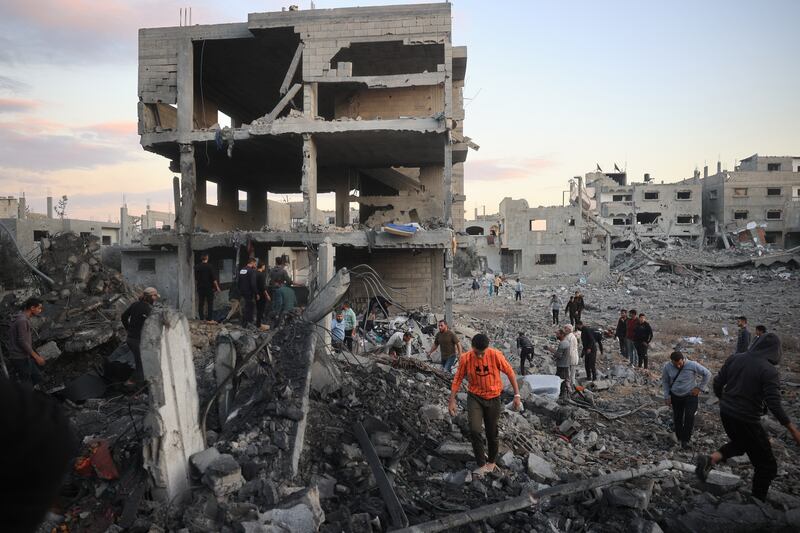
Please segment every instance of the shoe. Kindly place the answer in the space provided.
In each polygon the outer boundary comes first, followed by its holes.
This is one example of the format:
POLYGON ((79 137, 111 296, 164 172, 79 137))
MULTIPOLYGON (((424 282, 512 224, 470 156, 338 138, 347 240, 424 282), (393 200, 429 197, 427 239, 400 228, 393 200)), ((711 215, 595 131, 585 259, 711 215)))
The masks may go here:
POLYGON ((488 474, 495 470, 496 466, 496 463, 487 463, 482 466, 474 470, 473 473, 474 475, 481 476, 488 474))
POLYGON ((696 467, 695 472, 698 478, 702 481, 706 481, 709 474, 713 467, 710 456, 706 455, 700 455, 696 460, 696 467))

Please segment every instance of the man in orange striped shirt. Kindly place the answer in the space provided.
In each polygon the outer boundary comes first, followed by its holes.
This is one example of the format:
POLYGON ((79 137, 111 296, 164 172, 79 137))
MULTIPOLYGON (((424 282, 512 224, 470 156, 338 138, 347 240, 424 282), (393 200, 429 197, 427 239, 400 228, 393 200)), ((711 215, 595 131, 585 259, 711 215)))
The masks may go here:
POLYGON ((500 372, 506 373, 514 390, 514 400, 513 405, 515 410, 520 409, 521 399, 515 373, 501 351, 489 347, 489 338, 484 334, 477 334, 471 339, 472 350, 461 355, 457 371, 451 386, 451 394, 449 400, 449 414, 455 416, 457 408, 456 397, 464 378, 468 378, 468 388, 467 411, 472 444, 478 468, 474 472, 479 475, 489 473, 496 468, 495 462, 498 451, 498 421, 502 408, 500 397, 503 387, 500 372), (488 458, 485 454, 482 431, 482 423, 485 428, 488 450, 488 458))

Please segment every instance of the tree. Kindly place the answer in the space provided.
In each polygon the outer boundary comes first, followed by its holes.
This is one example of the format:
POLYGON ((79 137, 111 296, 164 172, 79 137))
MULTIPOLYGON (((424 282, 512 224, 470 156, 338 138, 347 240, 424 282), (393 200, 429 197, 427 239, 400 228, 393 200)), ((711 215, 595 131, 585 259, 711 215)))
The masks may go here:
POLYGON ((63 195, 58 201, 54 209, 54 210, 61 220, 65 219, 67 204, 68 200, 67 195, 63 195))

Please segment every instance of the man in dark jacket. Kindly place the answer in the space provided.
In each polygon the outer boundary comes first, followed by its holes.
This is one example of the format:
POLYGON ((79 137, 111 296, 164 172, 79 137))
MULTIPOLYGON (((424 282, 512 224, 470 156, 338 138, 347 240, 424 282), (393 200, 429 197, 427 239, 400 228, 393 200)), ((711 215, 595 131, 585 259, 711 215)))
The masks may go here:
POLYGON ((627 321, 627 311, 623 309, 620 311, 620 315, 617 326, 615 332, 615 336, 619 342, 620 352, 622 357, 627 358, 626 345, 627 321))
POLYGON ((25 301, 22 310, 15 318, 9 328, 8 356, 9 362, 16 371, 19 381, 35 386, 42 382, 42 376, 38 367, 45 366, 45 361, 33 348, 32 334, 30 322, 30 318, 41 314, 43 310, 43 303, 41 299, 33 297, 25 301))
POLYGON ((256 274, 256 281, 258 296, 256 304, 256 325, 260 330, 264 321, 267 303, 267 302, 271 300, 268 290, 268 285, 266 267, 266 263, 262 262, 258 266, 256 274))
POLYGON ((626 352, 630 365, 635 367, 638 363, 638 356, 634 339, 635 339, 634 333, 638 321, 637 316, 637 312, 634 308, 628 311, 628 319, 626 325, 626 352))
POLYGON ((747 352, 751 342, 751 335, 747 327, 747 318, 744 316, 738 316, 736 319, 739 330, 736 349, 735 353, 742 353, 747 352))
POLYGON ((576 327, 581 333, 581 340, 586 374, 589 381, 595 381, 597 378, 596 368, 597 346, 596 338, 592 329, 579 321, 576 323, 576 327))
POLYGON ((198 299, 198 314, 201 321, 204 317, 204 308, 208 309, 205 315, 206 320, 211 321, 213 316, 214 300, 214 293, 221 291, 214 268, 209 262, 209 255, 205 252, 201 257, 201 263, 195 267, 195 280, 198 299))
POLYGON ((640 312, 637 323, 634 329, 634 341, 635 347, 638 357, 638 366, 647 369, 648 367, 648 357, 647 355, 650 341, 651 343, 653 336, 652 329, 644 314, 640 312))
POLYGON ((705 480, 713 466, 730 458, 747 454, 754 469, 752 493, 755 498, 765 501, 770 484, 777 474, 777 464, 767 435, 760 421, 765 405, 800 445, 800 431, 791 421, 783 409, 781 401, 779 373, 776 366, 780 361, 782 354, 780 339, 774 333, 767 333, 753 348, 744 353, 729 357, 713 381, 714 392, 720 399, 720 414, 723 426, 730 441, 709 456, 698 457, 696 473, 701 480, 705 480))
POLYGON ((584 299, 582 294, 577 290, 573 299, 575 307, 575 314, 576 322, 582 320, 582 313, 585 307, 584 299))
POLYGON ((256 264, 256 258, 250 257, 247 262, 245 267, 240 270, 238 275, 237 284, 241 297, 244 301, 242 317, 242 326, 244 327, 253 321, 253 317, 255 308, 255 303, 258 298, 257 275, 255 268, 256 264))
POLYGON ((576 305, 574 297, 571 297, 565 307, 565 311, 567 312, 570 322, 570 324, 574 326, 577 319, 576 316, 576 305))
POLYGON ((157 290, 153 287, 149 287, 145 289, 141 298, 132 304, 125 310, 121 316, 121 321, 123 326, 127 332, 126 343, 133 354, 136 368, 133 376, 125 385, 134 386, 144 381, 140 346, 142 329, 145 321, 152 311, 152 306, 159 297, 157 290))
POLYGON ((525 364, 526 360, 532 362, 534 353, 534 344, 523 332, 519 332, 516 343, 520 359, 520 375, 525 376, 525 364))

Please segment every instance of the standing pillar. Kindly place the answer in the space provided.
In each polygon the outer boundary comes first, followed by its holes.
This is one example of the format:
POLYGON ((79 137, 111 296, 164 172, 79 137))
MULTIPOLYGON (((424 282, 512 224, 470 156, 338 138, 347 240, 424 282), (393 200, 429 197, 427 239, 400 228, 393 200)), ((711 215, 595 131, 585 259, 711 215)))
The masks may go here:
MULTIPOLYGON (((331 242, 330 237, 325 237, 322 244, 319 245, 318 252, 317 285, 319 292, 333 277, 335 272, 334 269, 335 249, 331 242)), ((319 321, 319 325, 326 331, 330 331, 331 325, 331 313, 326 313, 324 317, 319 321)), ((322 334, 325 341, 325 347, 330 348, 331 342, 330 335, 322 334)))
POLYGON ((306 231, 311 231, 313 225, 317 223, 317 151, 316 144, 311 134, 303 134, 303 152, 302 179, 301 188, 303 196, 304 214, 306 222, 306 231))
POLYGON ((610 269, 611 263, 611 237, 609 233, 608 234, 607 232, 605 241, 606 245, 606 257, 607 263, 610 269))
POLYGON ((180 144, 181 195, 181 203, 178 215, 179 220, 178 241, 178 297, 177 308, 187 316, 194 316, 194 297, 195 293, 194 270, 194 261, 191 241, 195 224, 196 167, 195 167, 194 148, 192 144, 180 144))
POLYGON ((46 200, 47 210, 47 218, 49 219, 53 219, 53 200, 52 196, 47 196, 46 200))
POLYGON ((23 195, 18 200, 18 209, 17 218, 20 220, 24 220, 27 218, 26 199, 23 195))
POLYGON ((131 243, 131 240, 129 236, 130 229, 129 228, 129 220, 127 206, 123 205, 120 209, 120 218, 119 241, 120 245, 127 245, 131 243))
POLYGON ((349 208, 349 193, 350 189, 349 180, 349 168, 344 175, 338 177, 335 186, 335 225, 338 227, 345 227, 350 223, 349 208))

